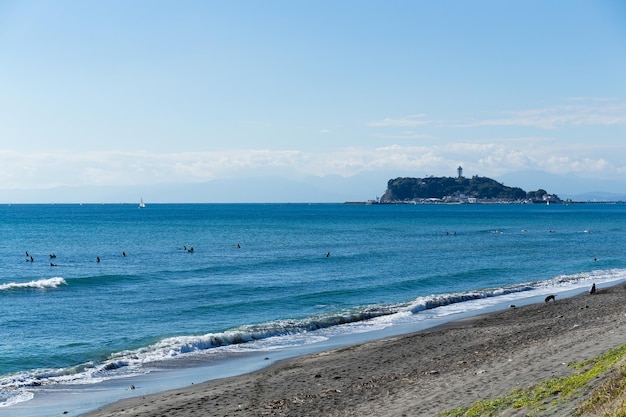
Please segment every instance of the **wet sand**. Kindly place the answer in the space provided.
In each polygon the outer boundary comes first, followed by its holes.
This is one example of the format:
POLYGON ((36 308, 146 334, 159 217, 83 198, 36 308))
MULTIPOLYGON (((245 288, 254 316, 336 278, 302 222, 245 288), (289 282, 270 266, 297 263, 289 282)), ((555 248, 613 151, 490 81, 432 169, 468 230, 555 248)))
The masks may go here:
MULTIPOLYGON (((211 416, 434 416, 439 412, 470 404, 477 400, 503 396, 516 387, 522 387, 553 377, 568 375, 574 372, 567 363, 591 358, 626 343, 626 285, 619 285, 605 289, 599 287, 596 295, 582 294, 577 297, 536 304, 454 322, 438 328, 414 334, 386 339, 286 360, 250 374, 198 384, 182 389, 124 400, 87 415, 91 417, 118 416, 172 417, 197 415, 211 416)), ((560 405, 558 412, 552 411, 550 415, 570 415, 576 401, 560 405)))

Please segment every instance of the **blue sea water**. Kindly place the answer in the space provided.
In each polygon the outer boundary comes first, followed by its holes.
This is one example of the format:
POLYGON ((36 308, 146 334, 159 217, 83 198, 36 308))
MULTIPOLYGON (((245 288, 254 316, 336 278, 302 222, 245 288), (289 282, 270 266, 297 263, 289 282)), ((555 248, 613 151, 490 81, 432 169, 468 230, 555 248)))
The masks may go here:
MULTIPOLYGON (((362 340, 398 329, 418 329, 447 320, 541 299, 547 294, 569 295, 586 290, 594 282, 600 287, 626 280, 626 204, 516 205, 185 204, 149 204, 143 210, 132 204, 100 205, 2 205, 0 213, 0 415, 47 415, 36 400, 61 392, 65 395, 118 388, 136 378, 228 360, 256 352, 262 355, 324 345, 333 340, 362 340)), ((71 408, 69 416, 103 404, 95 401, 71 408)), ((129 394, 121 392, 103 402, 129 394)))

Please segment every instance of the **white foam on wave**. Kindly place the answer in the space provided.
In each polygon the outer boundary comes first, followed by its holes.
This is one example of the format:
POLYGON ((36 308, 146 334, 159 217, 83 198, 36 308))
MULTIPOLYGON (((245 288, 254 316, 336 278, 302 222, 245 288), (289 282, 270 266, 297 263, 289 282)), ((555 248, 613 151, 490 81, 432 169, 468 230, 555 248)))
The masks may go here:
POLYGON ((25 289, 49 289, 56 288, 62 285, 67 285, 67 282, 61 277, 54 277, 46 279, 35 280, 28 282, 13 282, 4 284, 0 284, 0 291, 14 290, 25 289))
POLYGON ((468 302, 475 301, 492 304, 492 299, 503 300, 511 300, 525 298, 538 295, 564 292, 588 286, 592 283, 601 284, 613 282, 626 279, 626 269, 612 269, 608 270, 600 270, 568 275, 561 275, 548 280, 538 281, 473 291, 431 295, 417 298, 409 304, 408 310, 414 314, 424 311, 457 304, 464 305, 468 302))
POLYGON ((453 304, 457 304, 470 301, 502 296, 503 295, 528 291, 534 288, 528 285, 520 285, 507 288, 497 288, 474 291, 452 293, 431 295, 417 298, 410 304, 408 309, 414 314, 419 312, 453 304))
POLYGON ((0 391, 6 390, 15 392, 24 389, 30 390, 55 385, 70 385, 93 384, 109 380, 145 374, 167 361, 215 353, 219 355, 228 352, 268 351, 312 344, 327 340, 328 336, 319 333, 318 330, 335 328, 343 324, 362 323, 370 318, 392 313, 386 309, 371 307, 352 311, 336 312, 332 314, 315 316, 299 320, 281 320, 255 325, 249 325, 223 332, 165 338, 153 344, 138 349, 121 351, 113 353, 104 361, 96 364, 90 362, 68 368, 56 369, 40 369, 0 378, 0 391))
POLYGON ((474 314, 479 314, 483 311, 518 303, 524 304, 525 300, 530 300, 543 297, 550 294, 566 294, 573 295, 580 291, 585 291, 594 283, 601 285, 605 284, 610 285, 626 280, 626 269, 611 269, 609 270, 599 270, 568 275, 562 275, 546 280, 530 282, 508 286, 472 291, 431 295, 417 298, 396 314, 382 319, 388 321, 390 325, 410 322, 444 318, 461 314, 469 315, 474 314))
POLYGON ((132 351, 125 351, 112 355, 114 360, 122 360, 129 364, 152 362, 165 360, 190 354, 195 354, 219 348, 223 350, 271 350, 288 347, 293 347, 317 342, 328 339, 318 331, 349 325, 363 323, 372 318, 394 314, 398 308, 371 306, 353 311, 336 312, 331 314, 315 316, 298 320, 280 320, 254 325, 248 325, 220 333, 210 333, 202 335, 180 336, 163 339, 149 346, 132 351))
MULTIPOLYGON (((214 353, 256 351, 268 351, 312 344, 324 341, 336 336, 380 330, 392 326, 405 323, 450 317, 460 314, 478 314, 497 305, 515 303, 519 300, 549 294, 556 294, 590 286, 594 282, 598 285, 609 284, 626 279, 626 269, 612 269, 557 276, 552 279, 487 289, 419 297, 408 303, 382 306, 368 306, 353 310, 311 317, 299 320, 281 320, 255 325, 249 325, 223 332, 165 338, 151 345, 137 349, 117 352, 110 355, 108 359, 100 363, 88 363, 65 369, 42 369, 0 379, 0 391, 11 392, 11 396, 0 398, 0 406, 28 400, 29 391, 38 387, 57 384, 73 385, 80 384, 93 384, 107 380, 148 373, 161 362, 214 353)), ((19 284, 19 288, 50 288, 65 284, 65 280, 56 278, 19 284)))
POLYGON ((14 405, 19 403, 28 401, 34 398, 34 393, 21 389, 16 391, 8 392, 0 392, 0 407, 6 407, 14 405))
POLYGON ((537 286, 542 286, 546 288, 559 289, 572 289, 581 287, 587 285, 592 282, 599 284, 615 282, 626 278, 626 269, 616 269, 600 270, 593 270, 593 271, 576 274, 566 275, 561 275, 549 280, 538 283, 537 286))

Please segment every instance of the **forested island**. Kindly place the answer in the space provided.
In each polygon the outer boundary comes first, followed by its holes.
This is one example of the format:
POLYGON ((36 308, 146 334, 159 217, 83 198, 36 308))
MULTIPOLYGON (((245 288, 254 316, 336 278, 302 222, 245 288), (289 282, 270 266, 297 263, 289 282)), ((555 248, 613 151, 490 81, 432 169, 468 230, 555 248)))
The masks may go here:
POLYGON ((550 194, 542 189, 535 191, 525 191, 518 187, 508 187, 490 178, 475 176, 471 178, 460 177, 435 177, 431 176, 424 178, 401 177, 388 180, 386 193, 375 202, 383 204, 412 203, 430 204, 441 203, 542 203, 546 204, 563 202, 556 194, 550 194))

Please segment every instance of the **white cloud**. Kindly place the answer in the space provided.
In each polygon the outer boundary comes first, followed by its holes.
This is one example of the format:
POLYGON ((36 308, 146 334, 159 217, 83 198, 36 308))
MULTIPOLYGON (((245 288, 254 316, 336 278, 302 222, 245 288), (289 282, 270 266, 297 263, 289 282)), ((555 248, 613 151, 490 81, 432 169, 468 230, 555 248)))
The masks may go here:
POLYGON ((405 131, 398 134, 376 134, 373 136, 381 139, 398 140, 432 140, 436 138, 435 136, 427 134, 421 134, 411 131, 405 131))
POLYGON ((417 115, 410 115, 399 118, 386 118, 381 121, 370 122, 368 126, 375 127, 411 127, 431 125, 437 123, 427 119, 425 114, 419 114, 417 115))
POLYGON ((583 102, 583 104, 567 104, 535 109, 501 111, 496 113, 494 117, 482 118, 475 118, 468 120, 430 120, 424 115, 408 116, 396 118, 386 118, 382 120, 369 123, 369 127, 380 128, 422 127, 453 128, 500 127, 530 127, 547 130, 553 130, 562 127, 597 126, 609 126, 626 124, 626 104, 607 99, 578 98, 569 101, 574 102, 583 102))
POLYGON ((597 146, 568 144, 553 138, 511 138, 504 140, 460 142, 432 145, 411 145, 395 144, 378 148, 356 147, 317 152, 260 150, 244 150, 213 152, 154 153, 148 152, 71 152, 65 151, 38 153, 34 152, 0 151, 0 189, 44 189, 62 186, 127 186, 172 183, 190 183, 210 181, 215 179, 277 177, 296 179, 334 175, 347 177, 366 172, 411 173, 416 176, 433 175, 454 175, 457 165, 463 165, 466 175, 497 176, 521 170, 537 170, 558 174, 575 173, 582 177, 615 178, 626 172, 626 164, 621 156, 626 154, 626 144, 597 146))
POLYGON ((518 126, 531 127, 550 130, 570 126, 586 126, 590 125, 601 126, 606 126, 626 124, 626 104, 618 104, 614 105, 599 105, 594 106, 584 105, 567 105, 536 109, 517 111, 507 111, 501 113, 503 117, 482 120, 466 123, 459 123, 455 125, 458 127, 501 126, 518 126))

